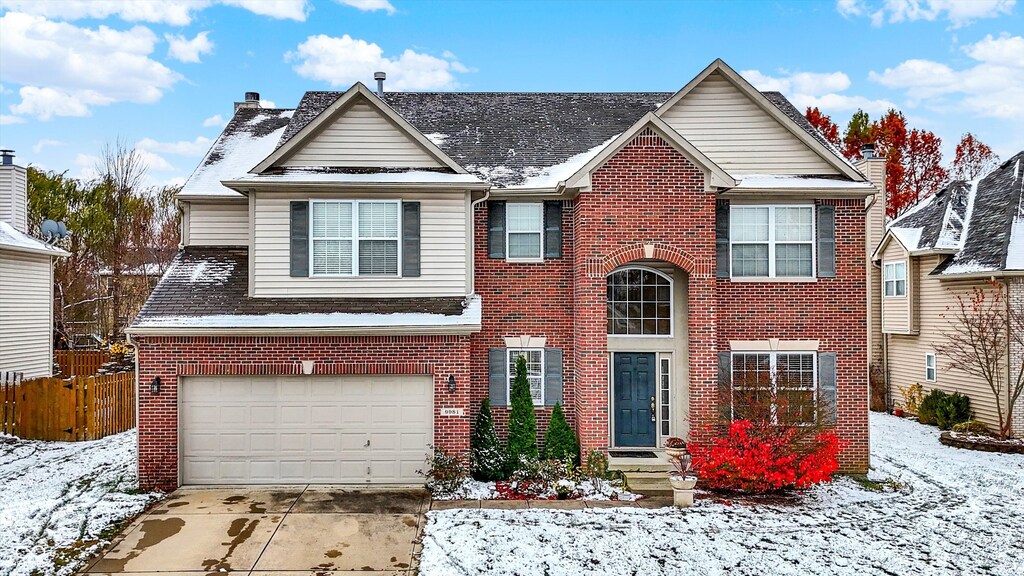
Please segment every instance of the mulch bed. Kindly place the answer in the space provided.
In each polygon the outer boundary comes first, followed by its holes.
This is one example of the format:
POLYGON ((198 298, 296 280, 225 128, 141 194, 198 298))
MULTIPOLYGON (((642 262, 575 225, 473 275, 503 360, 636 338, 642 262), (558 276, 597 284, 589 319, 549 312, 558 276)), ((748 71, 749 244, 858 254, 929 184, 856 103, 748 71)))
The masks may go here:
POLYGON ((1024 440, 1018 439, 1001 440, 996 438, 980 435, 970 435, 951 432, 942 432, 939 439, 942 444, 953 447, 972 450, 1012 454, 1024 454, 1024 440))

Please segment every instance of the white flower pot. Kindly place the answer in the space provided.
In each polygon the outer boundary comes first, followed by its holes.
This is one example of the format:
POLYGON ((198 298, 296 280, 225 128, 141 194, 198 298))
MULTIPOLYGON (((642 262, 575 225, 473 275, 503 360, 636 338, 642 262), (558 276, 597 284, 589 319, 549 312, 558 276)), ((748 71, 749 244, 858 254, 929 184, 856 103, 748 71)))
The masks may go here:
POLYGON ((676 475, 671 475, 669 479, 674 490, 692 490, 697 482, 697 477, 689 476, 684 477, 676 475))
POLYGON ((687 450, 684 448, 665 448, 665 452, 671 459, 679 458, 687 454, 687 450))

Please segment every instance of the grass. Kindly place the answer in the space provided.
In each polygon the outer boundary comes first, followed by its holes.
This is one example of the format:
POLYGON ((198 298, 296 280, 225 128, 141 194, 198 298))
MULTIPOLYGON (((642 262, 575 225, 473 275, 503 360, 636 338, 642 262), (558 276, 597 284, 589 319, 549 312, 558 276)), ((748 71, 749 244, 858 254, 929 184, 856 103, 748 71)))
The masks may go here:
POLYGON ((850 474, 846 475, 866 490, 880 493, 889 492, 901 492, 907 490, 909 486, 894 478, 886 478, 879 480, 870 479, 867 474, 850 474))

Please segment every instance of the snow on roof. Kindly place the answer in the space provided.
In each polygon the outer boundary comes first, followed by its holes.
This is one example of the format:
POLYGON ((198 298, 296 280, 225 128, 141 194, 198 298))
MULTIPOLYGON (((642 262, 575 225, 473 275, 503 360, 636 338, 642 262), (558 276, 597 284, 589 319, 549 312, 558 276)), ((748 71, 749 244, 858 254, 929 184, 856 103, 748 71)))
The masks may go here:
POLYGON ((859 182, 841 179, 790 175, 758 174, 748 174, 735 176, 741 182, 733 189, 845 189, 868 190, 872 189, 874 185, 870 182, 859 182))
POLYGON ((1006 254, 1006 270, 1024 270, 1024 174, 1021 174, 1021 158, 1015 162, 1013 175, 1014 183, 1018 186, 1019 198, 1017 209, 1011 224, 1011 231, 1006 254))
POLYGON ((23 252, 31 252, 53 256, 67 256, 69 253, 61 249, 21 232, 5 221, 0 221, 0 247, 23 252))
POLYGON ((346 312, 242 315, 222 314, 198 316, 153 316, 140 319, 133 325, 133 329, 161 328, 216 329, 277 328, 300 329, 322 329, 355 328, 380 329, 413 327, 452 328, 480 326, 482 308, 480 296, 470 296, 461 314, 453 315, 419 312, 391 313, 350 313, 346 312))
POLYGON ((602 143, 586 151, 575 155, 558 164, 542 168, 528 167, 524 170, 529 174, 522 183, 511 187, 528 189, 537 188, 553 188, 575 174, 617 138, 618 133, 602 143))
POLYGON ((456 184, 480 184, 484 182, 472 174, 458 174, 424 170, 365 172, 342 172, 312 168, 291 168, 279 173, 252 175, 247 175, 230 181, 241 183, 276 182, 325 183, 362 183, 385 184, 421 183, 456 184))
POLYGON ((889 231, 896 237, 906 250, 912 252, 918 250, 923 228, 910 228, 890 227, 889 231))
POLYGON ((179 193, 179 197, 239 196, 238 192, 233 191, 222 185, 221 181, 243 177, 254 167, 272 153, 295 110, 244 108, 237 111, 232 119, 179 193))

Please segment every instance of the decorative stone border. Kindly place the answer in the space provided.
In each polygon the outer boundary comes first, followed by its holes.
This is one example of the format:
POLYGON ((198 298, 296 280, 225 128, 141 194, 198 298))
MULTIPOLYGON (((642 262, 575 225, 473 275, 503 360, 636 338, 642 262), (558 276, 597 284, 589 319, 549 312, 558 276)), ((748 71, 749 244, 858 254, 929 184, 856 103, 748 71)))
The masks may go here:
POLYGON ((954 436, 950 431, 940 433, 940 443, 952 447, 978 451, 1004 453, 1011 454, 1024 454, 1024 442, 1019 440, 1003 441, 997 439, 984 436, 954 436))

